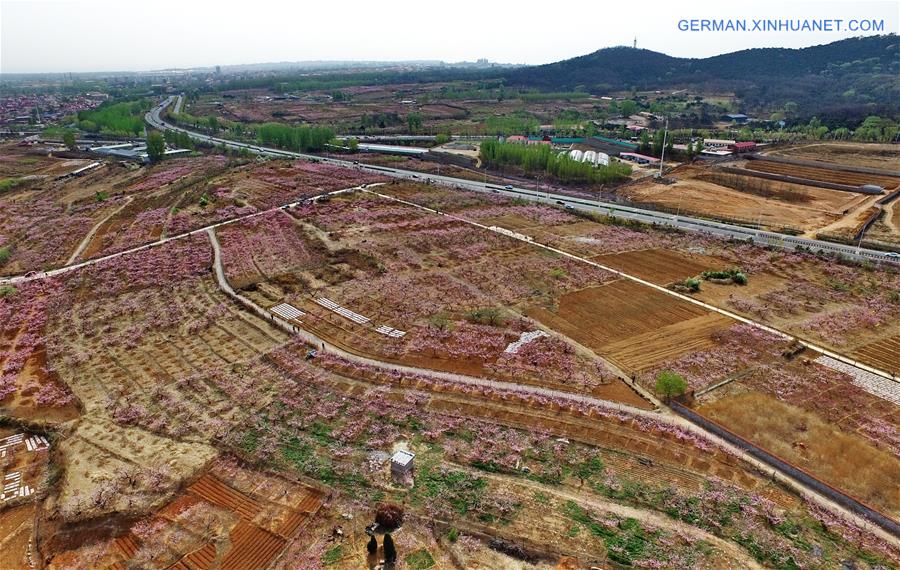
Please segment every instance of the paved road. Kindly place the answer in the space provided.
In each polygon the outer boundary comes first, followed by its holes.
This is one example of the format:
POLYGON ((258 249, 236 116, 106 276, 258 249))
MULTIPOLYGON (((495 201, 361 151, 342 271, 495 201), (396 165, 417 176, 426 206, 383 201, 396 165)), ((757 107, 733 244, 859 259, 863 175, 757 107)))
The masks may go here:
POLYGON ((176 102, 173 111, 174 114, 180 114, 183 104, 184 99, 183 95, 178 95, 176 99, 176 102))
POLYGON ((176 98, 172 96, 148 113, 145 118, 150 125, 161 130, 174 130, 186 133, 194 139, 238 149, 243 149, 266 156, 299 158, 368 171, 396 178, 431 182, 467 190, 499 194, 562 207, 673 227, 688 231, 747 241, 791 251, 801 247, 826 253, 842 254, 850 259, 900 263, 900 255, 749 228, 687 216, 670 214, 597 200, 554 193, 550 190, 543 192, 511 185, 501 186, 495 184, 362 163, 276 149, 255 144, 234 141, 197 133, 162 121, 160 114, 176 98))
POLYGON ((392 372, 397 372, 482 388, 486 387, 513 394, 534 395, 622 412, 672 426, 696 435, 740 458, 763 473, 772 473, 772 478, 788 486, 798 493, 853 522, 894 545, 900 546, 900 538, 894 536, 832 500, 823 496, 781 471, 772 471, 772 467, 724 439, 665 409, 658 411, 649 411, 585 395, 464 375, 384 362, 349 352, 270 312, 235 291, 227 281, 222 260, 221 249, 214 228, 206 229, 213 251, 214 271, 218 285, 225 294, 252 312, 277 326, 289 334, 298 337, 311 346, 318 347, 347 361, 392 372))

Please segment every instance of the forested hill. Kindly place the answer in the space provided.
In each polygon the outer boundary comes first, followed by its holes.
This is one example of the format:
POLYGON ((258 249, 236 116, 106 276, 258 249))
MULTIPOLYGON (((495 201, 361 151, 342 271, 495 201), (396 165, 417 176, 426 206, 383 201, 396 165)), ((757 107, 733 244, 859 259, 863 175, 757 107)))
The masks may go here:
POLYGON ((508 85, 555 91, 580 89, 599 94, 633 89, 691 88, 704 91, 735 91, 749 110, 762 111, 776 109, 791 100, 808 112, 826 109, 854 108, 884 111, 896 115, 900 85, 900 40, 892 34, 842 40, 829 44, 800 49, 771 48, 751 49, 703 59, 678 58, 647 50, 621 47, 603 49, 587 55, 555 63, 512 70, 504 74, 508 85))

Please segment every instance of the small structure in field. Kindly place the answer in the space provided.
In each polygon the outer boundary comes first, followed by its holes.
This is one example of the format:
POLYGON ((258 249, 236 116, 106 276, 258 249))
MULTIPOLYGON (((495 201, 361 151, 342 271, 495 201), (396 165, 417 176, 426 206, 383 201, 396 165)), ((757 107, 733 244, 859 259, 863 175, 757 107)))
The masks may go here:
POLYGON ((393 477, 403 480, 412 474, 415 454, 404 450, 398 450, 391 458, 391 472, 393 477))
POLYGON ((752 152, 756 150, 756 142, 746 141, 748 142, 737 142, 727 146, 728 150, 737 153, 752 152))

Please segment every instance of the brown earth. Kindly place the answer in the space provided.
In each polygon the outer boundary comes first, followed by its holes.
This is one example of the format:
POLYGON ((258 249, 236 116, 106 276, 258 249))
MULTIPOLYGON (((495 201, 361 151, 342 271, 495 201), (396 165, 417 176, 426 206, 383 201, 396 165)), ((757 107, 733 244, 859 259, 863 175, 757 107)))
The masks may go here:
POLYGON ((662 249, 651 249, 595 256, 591 260, 635 276, 647 280, 659 285, 664 285, 698 275, 704 271, 726 268, 728 263, 712 257, 696 254, 690 254, 672 250, 662 249))
POLYGON ((851 355, 857 359, 872 366, 897 374, 900 370, 900 335, 896 335, 891 337, 875 341, 857 348, 851 355))
POLYGON ((611 342, 641 334, 668 325, 705 314, 704 310, 693 305, 675 300, 666 295, 630 281, 620 279, 599 287, 593 287, 564 295, 560 298, 557 309, 533 308, 528 314, 575 339, 580 343, 593 349, 598 349, 611 342))
POLYGON ((714 334, 727 328, 734 324, 733 319, 714 313, 708 313, 703 315, 672 324, 641 334, 608 344, 603 349, 603 354, 609 359, 625 370, 639 372, 653 367, 664 362, 673 360, 687 353, 703 350, 715 345, 714 334))
POLYGON ((684 165, 675 169, 669 176, 676 181, 672 185, 658 184, 648 180, 637 183, 621 190, 622 195, 636 202, 654 204, 677 212, 701 214, 746 224, 761 224, 770 228, 804 230, 820 228, 839 220, 843 212, 855 208, 866 196, 854 193, 779 182, 721 172, 712 167, 684 165))
POLYGON ((701 406, 698 411, 788 461, 814 473, 825 481, 851 494, 896 518, 900 512, 900 487, 896 483, 896 476, 900 471, 900 459, 883 450, 876 449, 858 436, 846 433, 824 421, 818 416, 759 392, 751 392, 720 399, 713 403, 701 406))
POLYGON ((771 154, 793 157, 798 159, 884 169, 889 170, 900 171, 900 148, 895 144, 835 142, 831 143, 816 143, 800 145, 772 151, 771 154))
POLYGON ((0 568, 12 570, 30 567, 28 563, 30 539, 33 531, 35 511, 34 505, 28 504, 4 510, 0 514, 0 560, 0 568))
POLYGON ((729 325, 731 319, 719 318, 698 307, 629 281, 618 280, 603 286, 590 288, 564 295, 556 308, 535 307, 527 311, 527 315, 566 335, 630 372, 635 372, 667 359, 674 358, 689 351, 709 346, 710 336, 716 331, 729 325))
POLYGON ((746 163, 745 168, 751 170, 797 177, 825 182, 855 186, 860 186, 866 184, 875 184, 889 191, 900 186, 900 177, 863 173, 806 166, 763 160, 753 160, 746 163))

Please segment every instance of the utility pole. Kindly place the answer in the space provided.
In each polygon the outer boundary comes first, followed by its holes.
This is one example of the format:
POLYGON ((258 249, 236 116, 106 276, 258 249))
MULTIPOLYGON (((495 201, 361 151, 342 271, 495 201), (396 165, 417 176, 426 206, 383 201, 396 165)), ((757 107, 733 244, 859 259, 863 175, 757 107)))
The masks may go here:
POLYGON ((667 116, 666 120, 664 134, 664 138, 661 153, 660 163, 659 178, 662 178, 663 173, 664 155, 667 142, 668 118, 667 116))

